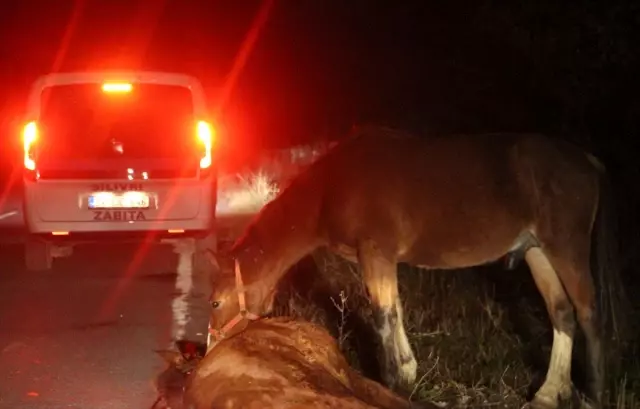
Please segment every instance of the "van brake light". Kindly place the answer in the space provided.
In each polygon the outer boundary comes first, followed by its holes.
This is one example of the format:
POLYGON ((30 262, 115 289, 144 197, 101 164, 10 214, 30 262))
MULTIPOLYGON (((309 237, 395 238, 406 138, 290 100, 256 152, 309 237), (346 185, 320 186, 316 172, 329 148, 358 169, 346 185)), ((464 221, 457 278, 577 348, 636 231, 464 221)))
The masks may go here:
POLYGON ((204 149, 204 153, 200 161, 200 168, 205 169, 209 168, 212 164, 212 148, 214 135, 214 131, 209 123, 202 121, 198 121, 196 125, 196 131, 198 140, 202 145, 204 149))
POLYGON ((35 121, 30 121, 24 126, 23 131, 24 161, 24 167, 29 170, 34 171, 36 168, 34 146, 38 138, 38 132, 37 125, 35 121))
POLYGON ((102 91, 108 93, 127 93, 131 92, 132 88, 132 84, 130 83, 113 83, 107 82, 102 84, 102 91))

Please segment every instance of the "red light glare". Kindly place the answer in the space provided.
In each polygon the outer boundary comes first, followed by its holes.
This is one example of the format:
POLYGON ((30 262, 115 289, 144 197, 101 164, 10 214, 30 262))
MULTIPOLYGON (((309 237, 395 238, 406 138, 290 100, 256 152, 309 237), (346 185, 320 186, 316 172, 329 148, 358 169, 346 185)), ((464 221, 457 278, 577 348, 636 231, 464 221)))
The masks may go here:
POLYGON ((200 168, 203 169, 209 168, 212 164, 212 149, 214 134, 214 132, 210 124, 204 121, 198 121, 196 125, 196 132, 199 142, 203 145, 204 149, 204 156, 200 160, 200 168))
POLYGON ((31 170, 35 170, 36 166, 35 160, 33 156, 33 146, 38 138, 38 130, 35 121, 30 121, 24 126, 22 135, 24 151, 24 165, 26 169, 31 170))

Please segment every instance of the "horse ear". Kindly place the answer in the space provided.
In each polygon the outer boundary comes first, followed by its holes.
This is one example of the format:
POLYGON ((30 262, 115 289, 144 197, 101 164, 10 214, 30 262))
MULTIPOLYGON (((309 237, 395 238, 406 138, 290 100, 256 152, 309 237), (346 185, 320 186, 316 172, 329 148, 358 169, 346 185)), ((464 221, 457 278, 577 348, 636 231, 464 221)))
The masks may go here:
POLYGON ((235 269, 236 258, 236 254, 228 249, 218 252, 216 257, 218 265, 218 270, 221 275, 225 276, 234 275, 235 269))
POLYGON ((173 350, 155 350, 156 353, 167 363, 172 367, 179 368, 185 363, 185 359, 181 352, 173 350))
POLYGON ((220 270, 220 266, 218 261, 220 257, 220 252, 219 252, 208 248, 204 250, 204 254, 206 261, 212 265, 215 271, 219 271, 220 270))
POLYGON ((206 262, 210 264, 213 268, 214 274, 226 275, 230 275, 234 274, 234 259, 231 254, 228 250, 214 251, 207 249, 205 253, 206 262))

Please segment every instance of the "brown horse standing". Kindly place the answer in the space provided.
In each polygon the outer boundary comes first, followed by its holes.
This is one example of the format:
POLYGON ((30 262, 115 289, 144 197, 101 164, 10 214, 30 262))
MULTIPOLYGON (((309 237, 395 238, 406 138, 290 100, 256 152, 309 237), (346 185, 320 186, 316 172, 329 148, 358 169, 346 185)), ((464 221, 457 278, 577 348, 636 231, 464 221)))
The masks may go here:
POLYGON ((184 376, 184 394, 173 396, 174 400, 181 400, 184 405, 174 403, 172 408, 201 409, 221 408, 236 409, 287 409, 310 408, 345 409, 408 409, 412 408, 436 409, 435 405, 428 403, 418 403, 412 404, 383 386, 365 377, 350 367, 340 350, 335 339, 324 328, 309 322, 280 317, 271 319, 263 319, 245 326, 234 327, 234 335, 214 346, 196 366, 177 351, 160 351, 163 358, 171 364, 167 372, 172 374, 180 370, 191 373, 184 376))
MULTIPOLYGON (((604 169, 596 159, 570 144, 538 135, 496 134, 421 138, 384 128, 368 128, 339 144, 298 176, 277 198, 265 206, 229 253, 239 264, 245 284, 247 311, 261 315, 270 311, 277 282, 291 265, 320 246, 326 246, 347 259, 359 263, 373 305, 377 307, 376 324, 384 351, 384 381, 391 386, 406 386, 415 383, 417 364, 404 328, 402 305, 398 297, 397 262, 429 268, 450 269, 482 265, 508 254, 525 258, 546 305, 553 325, 553 345, 546 379, 532 402, 536 407, 553 408, 572 392, 570 371, 575 327, 574 313, 586 337, 589 368, 589 395, 600 405, 604 386, 604 367, 602 349, 602 311, 611 312, 612 300, 598 302, 590 268, 591 233, 598 214, 599 227, 605 227, 602 187, 604 169)), ((212 328, 218 328, 238 313, 237 290, 234 281, 223 277, 214 290, 212 328)), ((618 272, 601 266, 597 271, 599 289, 605 297, 618 272)), ((597 253, 606 262, 607 241, 595 240, 597 253)))

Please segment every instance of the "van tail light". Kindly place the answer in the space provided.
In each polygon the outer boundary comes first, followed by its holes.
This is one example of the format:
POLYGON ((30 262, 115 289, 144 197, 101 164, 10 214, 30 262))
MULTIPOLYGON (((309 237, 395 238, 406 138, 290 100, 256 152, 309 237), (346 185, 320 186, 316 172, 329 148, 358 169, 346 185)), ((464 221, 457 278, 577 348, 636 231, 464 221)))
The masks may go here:
POLYGON ((26 170, 32 171, 36 171, 35 149, 36 143, 38 139, 38 130, 37 125, 35 121, 30 121, 24 126, 22 134, 23 143, 24 151, 24 166, 26 170))
POLYGON ((202 155, 200 159, 199 165, 201 170, 205 170, 210 168, 212 164, 212 148, 214 140, 214 131, 210 124, 204 121, 198 121, 196 125, 196 131, 198 142, 202 149, 202 155))

